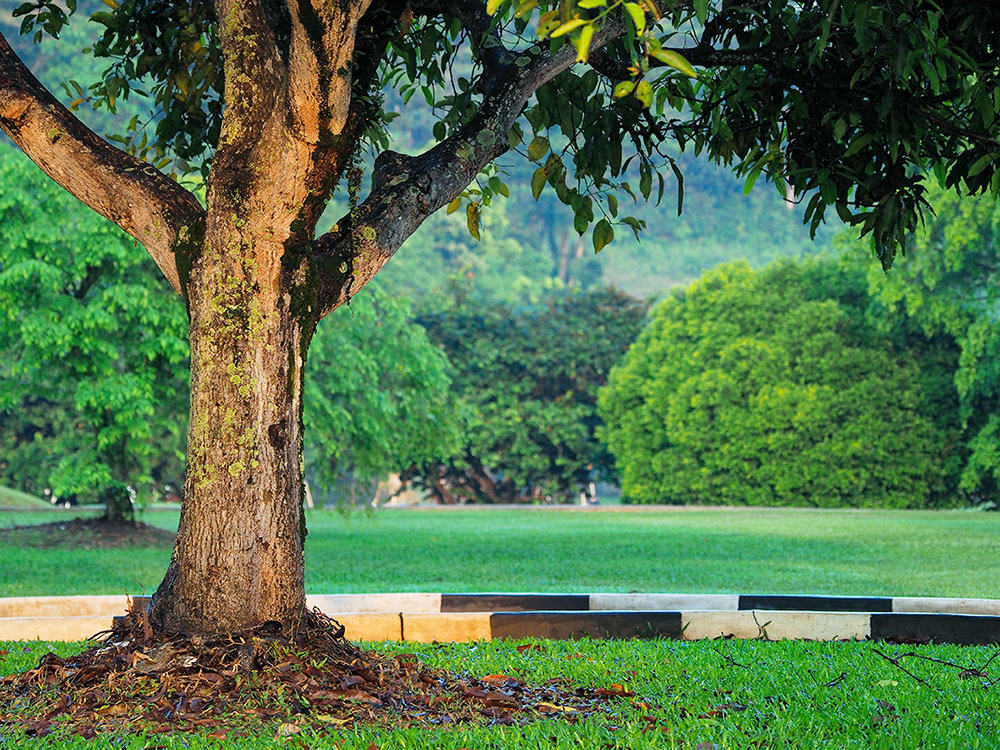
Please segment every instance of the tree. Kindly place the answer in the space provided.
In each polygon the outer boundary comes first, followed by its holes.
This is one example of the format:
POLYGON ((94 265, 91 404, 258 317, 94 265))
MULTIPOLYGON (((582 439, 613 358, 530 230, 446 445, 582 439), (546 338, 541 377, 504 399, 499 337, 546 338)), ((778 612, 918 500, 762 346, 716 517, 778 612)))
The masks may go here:
POLYGON ((429 340, 424 328, 410 319, 409 300, 389 297, 374 283, 347 308, 342 308, 319 326, 310 351, 311 369, 306 381, 305 415, 306 437, 306 468, 326 495, 344 479, 365 486, 416 463, 438 460, 452 451, 459 439, 459 422, 451 389, 452 368, 445 354, 429 340))
POLYGON ((9 471, 62 495, 75 495, 105 503, 105 521, 133 521, 132 491, 148 494, 156 484, 177 479, 184 473, 179 459, 185 422, 177 417, 186 401, 188 359, 185 320, 171 290, 127 235, 92 212, 48 179, 12 147, 0 146, 0 337, 0 419, 11 426, 12 453, 5 452, 9 471))
POLYGON ((601 431, 622 470, 624 496, 636 502, 653 503, 920 508, 956 502, 955 489, 962 453, 955 402, 926 386, 946 379, 952 370, 876 334, 866 319, 867 298, 863 273, 825 261, 800 264, 782 261, 756 273, 740 262, 713 270, 682 293, 673 294, 655 309, 650 323, 601 391, 600 408, 606 426, 601 431))
MULTIPOLYGON (((24 152, 64 188, 141 242, 185 303, 190 321, 192 382, 186 490, 174 555, 150 608, 154 627, 195 633, 238 630, 271 620, 292 627, 304 608, 301 449, 302 374, 315 324, 366 285, 427 216, 458 199, 475 236, 484 204, 506 190, 489 164, 513 147, 538 163, 531 186, 536 196, 549 188, 573 210, 575 225, 601 249, 622 229, 641 229, 639 220, 619 213, 616 191, 652 196, 663 172, 676 165, 660 145, 669 140, 732 166, 752 184, 761 175, 807 200, 806 219, 818 225, 828 204, 871 236, 885 264, 921 215, 928 172, 971 193, 1000 189, 994 116, 1000 9, 980 4, 940 6, 928 0, 872 0, 741 3, 677 2, 660 12, 654 3, 586 2, 591 8, 535 1, 361 2, 195 0, 181 5, 141 0, 125 0, 91 17, 105 29, 93 52, 112 61, 105 78, 83 95, 112 108, 143 88, 157 111, 148 129, 134 120, 127 151, 105 143, 46 91, 0 38, 0 124, 24 152), (422 96, 441 114, 432 131, 439 143, 414 157, 389 151, 385 135, 393 116, 381 107, 380 89, 387 84, 422 96), (330 195, 345 180, 351 208, 324 236, 313 232, 330 195), (206 206, 158 168, 207 173, 206 206), (367 142, 377 150, 370 190, 362 200, 357 156, 367 142), (455 60, 472 61, 467 76, 449 76, 455 60), (483 187, 475 194, 465 189, 484 169, 483 187)), ((57 0, 28 0, 17 9, 24 30, 58 34, 67 17, 57 0)))
POLYGON ((997 305, 1000 300, 1000 207, 992 200, 961 198, 951 191, 936 190, 930 195, 937 215, 917 232, 907 256, 887 276, 872 268, 869 274, 870 290, 883 304, 929 338, 950 338, 960 353, 952 384, 960 405, 960 416, 967 433, 968 453, 961 479, 962 490, 983 501, 995 500, 1000 472, 1000 452, 997 447, 1000 434, 1000 336, 996 324, 997 305))
POLYGON ((537 303, 514 307, 460 291, 437 310, 417 318, 427 329, 430 337, 446 351, 456 370, 454 388, 464 416, 463 439, 445 461, 426 462, 412 474, 443 502, 472 502, 504 503, 539 500, 549 495, 568 499, 594 479, 612 479, 613 469, 610 454, 594 434, 599 422, 596 411, 597 389, 605 383, 608 372, 636 337, 645 318, 646 305, 615 289, 597 288, 583 291, 552 290, 537 303))

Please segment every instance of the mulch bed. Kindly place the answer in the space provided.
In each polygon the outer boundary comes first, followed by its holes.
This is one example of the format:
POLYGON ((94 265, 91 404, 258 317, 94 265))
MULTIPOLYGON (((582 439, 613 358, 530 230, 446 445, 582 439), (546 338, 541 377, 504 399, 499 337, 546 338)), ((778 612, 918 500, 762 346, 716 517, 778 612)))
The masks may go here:
POLYGON ((169 531, 143 523, 111 523, 99 518, 78 518, 37 525, 18 526, 0 531, 0 545, 41 548, 55 548, 100 549, 146 547, 172 547, 175 535, 169 531))
POLYGON ((388 658, 361 649, 343 638, 344 628, 317 610, 307 614, 297 632, 283 633, 277 623, 266 624, 252 633, 204 638, 155 636, 143 611, 132 609, 97 646, 67 659, 48 653, 35 669, 0 679, 0 726, 37 737, 51 732, 70 733, 90 738, 102 733, 207 731, 214 738, 247 736, 263 731, 285 737, 308 731, 328 732, 362 725, 397 728, 404 726, 519 725, 547 717, 572 722, 591 715, 609 712, 624 699, 646 708, 618 684, 607 688, 579 688, 560 678, 535 686, 504 674, 471 678, 424 666, 415 655, 403 654, 388 658))

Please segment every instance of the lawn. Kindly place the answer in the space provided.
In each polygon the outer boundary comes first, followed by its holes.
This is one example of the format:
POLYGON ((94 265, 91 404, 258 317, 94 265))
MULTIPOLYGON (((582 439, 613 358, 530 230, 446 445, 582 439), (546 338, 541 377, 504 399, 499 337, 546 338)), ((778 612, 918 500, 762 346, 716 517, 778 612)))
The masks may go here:
MULTIPOLYGON (((567 512, 502 510, 394 511, 371 513, 310 512, 306 549, 309 592, 416 591, 658 591, 998 596, 995 582, 1000 578, 1000 514, 957 512, 731 510, 567 512)), ((864 643, 771 643, 759 641, 587 641, 539 643, 539 649, 516 649, 517 642, 433 645, 378 643, 379 650, 417 652, 433 665, 474 674, 506 674, 537 682, 560 676, 586 686, 626 685, 648 706, 624 704, 613 715, 574 724, 543 719, 524 727, 471 727, 410 729, 381 734, 367 729, 337 730, 319 739, 304 731, 293 740, 272 734, 222 742, 202 736, 34 740, 33 747, 183 748, 254 747, 379 748, 637 748, 642 747, 727 748, 1000 748, 1000 689, 991 679, 1000 677, 1000 657, 987 666, 988 678, 963 675, 961 667, 982 668, 997 650, 983 647, 904 646, 864 643), (890 656, 911 652, 959 666, 906 656, 902 664, 926 685, 875 653, 876 648, 890 656)), ((169 548, 99 549, 31 548, 31 532, 18 532, 0 544, 0 591, 5 595, 114 593, 154 588, 169 559, 169 548)), ((50 644, 0 643, 0 675, 33 666, 50 644)), ((10 513, 0 517, 0 524, 50 522, 73 514, 10 513)), ((175 513, 147 513, 146 520, 168 530, 177 526, 175 513)), ((53 644, 58 651, 69 652, 80 644, 53 644)))
MULTIPOLYGON (((29 743, 34 747, 114 748, 121 750, 145 748, 296 747, 371 749, 464 748, 612 748, 677 747, 721 750, 753 748, 951 748, 993 750, 1000 745, 1000 690, 982 677, 962 677, 961 667, 982 667, 995 649, 947 646, 891 646, 866 643, 769 643, 758 641, 646 642, 616 641, 542 642, 535 648, 516 650, 517 642, 433 645, 379 643, 381 652, 417 652, 431 665, 479 675, 502 674, 537 682, 564 677, 581 686, 609 687, 616 682, 634 693, 641 704, 617 703, 611 715, 573 724, 543 718, 525 727, 471 727, 412 729, 383 732, 360 729, 333 730, 321 737, 307 731, 292 738, 276 736, 276 732, 225 742, 196 735, 144 737, 100 737, 95 740, 46 738, 29 743), (958 668, 907 656, 903 664, 924 685, 874 652, 876 648, 890 656, 908 652, 958 664, 958 668)), ((50 644, 0 643, 0 674, 32 666, 50 644)), ((59 652, 70 653, 78 644, 56 644, 59 652)), ((988 669, 998 673, 997 660, 988 669)), ((0 748, 7 746, 0 732, 0 748)))
MULTIPOLYGON (((976 597, 1000 597, 1000 514, 956 511, 944 512, 751 509, 624 512, 485 510, 398 510, 344 514, 330 511, 309 512, 306 551, 307 588, 310 593, 405 591, 507 591, 751 593, 799 593, 976 597)), ((38 549, 18 543, 30 541, 31 533, 19 532, 0 543, 0 591, 2 595, 108 594, 154 590, 167 566, 169 547, 122 549, 38 549)), ((37 523, 72 517, 64 514, 0 514, 0 524, 37 523)), ((163 528, 176 529, 176 512, 146 513, 146 520, 163 528)))

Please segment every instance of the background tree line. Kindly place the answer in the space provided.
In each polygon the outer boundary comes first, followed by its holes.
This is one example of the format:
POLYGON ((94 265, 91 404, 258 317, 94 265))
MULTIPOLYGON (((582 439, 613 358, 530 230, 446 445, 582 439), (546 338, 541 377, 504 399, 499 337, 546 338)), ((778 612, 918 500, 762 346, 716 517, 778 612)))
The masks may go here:
MULTIPOLYGON (((488 207, 480 242, 470 238, 461 215, 434 215, 381 275, 381 289, 361 295, 322 326, 310 360, 309 473, 321 491, 349 482, 363 484, 400 467, 443 499, 491 501, 570 497, 589 479, 623 477, 626 501, 929 506, 992 501, 1000 467, 996 317, 996 207, 990 202, 935 195, 938 217, 918 232, 912 251, 887 278, 860 250, 840 242, 840 259, 763 267, 773 259, 814 254, 831 237, 828 229, 812 245, 797 206, 770 192, 749 193, 723 168, 678 154, 684 165, 687 212, 678 219, 672 209, 677 197, 669 185, 659 207, 634 209, 647 226, 644 244, 620 235, 611 250, 594 255, 548 191, 537 202, 528 198, 532 164, 500 164, 513 196, 488 207), (708 270, 702 280, 664 300, 595 407, 608 372, 639 330, 645 305, 634 299, 690 282, 708 270), (750 264, 707 270, 735 257, 750 264)), ((10 150, 0 152, 0 314, 4 315, 0 338, 0 481, 38 493, 44 486, 129 511, 122 490, 181 485, 187 372, 184 312, 130 241, 66 197, 10 150), (38 218, 53 213, 65 217, 58 225, 38 218)), ((90 42, 84 27, 71 25, 60 43, 48 39, 35 46, 11 33, 19 53, 68 104, 83 98, 101 74, 101 63, 75 52, 90 42)), ((433 139, 430 111, 406 108, 407 125, 393 146, 403 152, 419 150, 433 139)), ((109 119, 82 103, 80 114, 100 131, 109 119)), ((119 111, 145 111, 134 99, 117 102, 119 111)))
MULTIPOLYGON (((308 475, 319 498, 335 498, 347 485, 369 489, 389 472, 400 471, 441 502, 530 502, 571 499, 592 480, 621 481, 625 501, 874 507, 936 507, 993 502, 1000 468, 997 435, 998 349, 995 328, 1000 210, 990 201, 964 200, 943 192, 933 197, 939 215, 917 234, 909 255, 888 276, 870 261, 866 249, 842 238, 821 258, 779 261, 757 271, 743 261, 717 266, 688 287, 676 287, 646 318, 647 304, 603 285, 573 290, 556 283, 517 306, 481 287, 473 270, 452 279, 443 294, 411 300, 378 287, 364 292, 320 327, 311 358, 306 406, 308 475)), ((61 495, 106 502, 119 515, 129 514, 128 487, 145 497, 181 484, 187 349, 182 308, 127 237, 67 197, 13 149, 0 147, 0 384, 0 482, 39 494, 48 486, 61 495), (39 217, 61 215, 59 224, 39 217)))

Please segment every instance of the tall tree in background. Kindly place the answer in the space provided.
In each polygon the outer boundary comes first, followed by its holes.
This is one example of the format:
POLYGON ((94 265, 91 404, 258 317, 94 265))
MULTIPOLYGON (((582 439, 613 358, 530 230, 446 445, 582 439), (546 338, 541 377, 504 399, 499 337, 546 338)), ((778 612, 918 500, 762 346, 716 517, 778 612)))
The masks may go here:
POLYGON ((353 302, 325 320, 312 341, 305 399, 306 465, 315 494, 331 497, 337 485, 375 490, 376 482, 413 464, 438 460, 452 452, 459 439, 460 422, 452 389, 452 367, 443 351, 430 341, 424 328, 410 318, 409 300, 388 297, 375 283, 353 302))
POLYGON ((612 374, 600 395, 601 430, 622 472, 625 499, 642 503, 782 505, 841 507, 933 507, 960 502, 955 489, 963 457, 955 399, 934 386, 947 382, 955 361, 942 362, 935 347, 912 348, 875 331, 866 313, 871 302, 861 268, 839 268, 836 262, 815 260, 803 263, 779 262, 755 273, 744 262, 721 266, 658 304, 647 327, 612 374))
POLYGON ((58 495, 103 502, 108 522, 133 521, 132 491, 147 494, 157 484, 181 479, 184 420, 178 420, 187 396, 188 348, 184 315, 171 291, 144 254, 136 252, 133 240, 47 179, 25 157, 10 146, 0 145, 0 418, 3 454, 8 464, 0 473, 18 476, 32 489, 50 488, 58 495))
MULTIPOLYGON (((112 107, 137 85, 150 90, 158 115, 143 134, 135 120, 130 154, 101 140, 43 88, 0 36, 0 124, 28 156, 67 190, 140 241, 187 305, 190 321, 192 384, 186 490, 174 555, 150 608, 155 628, 198 633, 245 629, 269 620, 293 626, 304 611, 301 449, 303 369, 315 324, 366 284, 428 215, 457 200, 466 210, 470 232, 478 235, 482 205, 507 189, 487 171, 474 191, 466 188, 501 154, 521 146, 537 164, 531 191, 553 190, 599 250, 613 238, 615 221, 638 231, 640 222, 619 212, 617 192, 654 196, 663 173, 676 166, 660 145, 669 140, 731 165, 752 183, 762 176, 807 200, 806 218, 818 225, 828 204, 870 236, 886 265, 920 217, 928 172, 971 193, 1000 189, 994 120, 1000 9, 976 3, 941 5, 922 0, 774 0, 764 3, 681 1, 659 11, 654 3, 457 0, 453 2, 201 0, 179 5, 150 0, 125 0, 91 17, 106 28, 94 50, 114 63, 93 96, 112 107), (422 93, 442 116, 433 129, 438 144, 414 157, 388 151, 379 90, 387 84, 422 93), (206 206, 141 155, 165 168, 200 164, 208 175, 206 206), (324 236, 313 231, 331 193, 344 180, 352 209, 324 236), (356 157, 368 142, 379 150, 368 195, 362 198, 356 157), (474 62, 451 88, 450 64, 460 55, 474 62)), ((56 0, 30 0, 18 8, 26 30, 58 33, 67 15, 56 0)))
POLYGON ((423 461, 411 474, 443 503, 478 502, 495 503, 536 502, 553 497, 568 500, 593 481, 613 479, 613 462, 604 444, 596 438, 598 389, 606 382, 608 373, 640 332, 648 306, 613 288, 549 291, 537 303, 511 306, 458 289, 453 297, 439 300, 438 309, 418 317, 433 341, 447 352, 455 367, 454 393, 464 422, 457 448, 443 460, 423 461))
POLYGON ((928 336, 952 338, 960 352, 954 383, 961 419, 967 431, 968 453, 960 483, 961 489, 980 501, 996 501, 1000 474, 1000 332, 997 327, 997 313, 1000 302, 1000 206, 992 199, 962 199, 951 191, 936 190, 932 193, 936 216, 916 233, 911 250, 888 276, 872 269, 868 276, 870 289, 882 302, 905 317, 914 328, 928 336))

